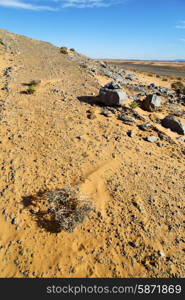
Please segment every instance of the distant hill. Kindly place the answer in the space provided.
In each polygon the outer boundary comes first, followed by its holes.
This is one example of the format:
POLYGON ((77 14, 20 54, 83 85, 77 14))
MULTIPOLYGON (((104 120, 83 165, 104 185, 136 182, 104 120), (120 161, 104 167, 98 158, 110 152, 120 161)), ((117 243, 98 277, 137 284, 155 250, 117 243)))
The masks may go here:
POLYGON ((185 62, 185 59, 175 59, 177 60, 173 60, 176 62, 185 62))

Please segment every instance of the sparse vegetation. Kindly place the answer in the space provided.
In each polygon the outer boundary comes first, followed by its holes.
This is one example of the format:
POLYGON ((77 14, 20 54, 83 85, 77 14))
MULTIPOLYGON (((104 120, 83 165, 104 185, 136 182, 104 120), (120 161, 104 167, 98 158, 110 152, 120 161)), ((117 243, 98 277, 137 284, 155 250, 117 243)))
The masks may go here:
POLYGON ((4 45, 4 41, 3 43, 2 39, 0 39, 0 45, 4 45))
POLYGON ((131 108, 134 109, 139 106, 139 103, 135 101, 133 101, 130 105, 131 108))
POLYGON ((70 51, 75 52, 75 49, 74 48, 70 48, 70 51))
POLYGON ((29 85, 26 91, 26 94, 34 94, 36 92, 36 88, 35 85, 29 85))
POLYGON ((41 80, 32 80, 28 83, 23 85, 27 85, 28 86, 26 91, 22 93, 30 94, 34 94, 36 92, 36 88, 41 82, 41 80))
POLYGON ((47 199, 49 203, 50 206, 49 211, 57 225, 59 231, 64 230, 65 230, 69 232, 75 231, 74 230, 78 224, 83 223, 84 220, 89 214, 92 210, 92 206, 90 201, 86 199, 83 199, 83 197, 79 196, 79 190, 74 187, 69 186, 69 187, 63 189, 51 191, 50 190, 47 194, 47 199))
POLYGON ((175 93, 184 93, 185 88, 184 84, 180 81, 176 81, 178 82, 175 82, 171 84, 171 88, 177 92, 175 93))
POLYGON ((61 47, 60 50, 61 53, 64 54, 68 54, 68 48, 66 47, 61 47))

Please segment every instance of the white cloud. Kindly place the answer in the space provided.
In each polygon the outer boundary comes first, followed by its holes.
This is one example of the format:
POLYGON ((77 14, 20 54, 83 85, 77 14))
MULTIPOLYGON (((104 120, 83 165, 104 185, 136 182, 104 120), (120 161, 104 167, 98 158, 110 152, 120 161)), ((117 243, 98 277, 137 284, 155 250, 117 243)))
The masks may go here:
POLYGON ((25 1, 19 0, 0 0, 0 6, 16 8, 19 8, 33 10, 56 10, 53 7, 40 5, 36 5, 30 2, 32 1, 29 1, 29 3, 25 3, 25 1))
POLYGON ((185 25, 177 25, 176 28, 181 29, 185 29, 185 25))
POLYGON ((89 8, 108 7, 112 5, 124 2, 128 0, 0 0, 0 6, 16 8, 28 9, 33 10, 58 10, 64 8, 70 7, 81 8, 89 8), (46 3, 50 3, 50 5, 39 5, 42 1, 42 4, 46 3))
POLYGON ((178 40, 182 41, 180 42, 185 42, 185 38, 182 38, 178 40))
POLYGON ((99 7, 108 7, 117 3, 120 3, 125 1, 123 0, 122 1, 116 0, 59 0, 61 3, 63 8, 64 7, 70 7, 85 8, 90 7, 88 8, 99 7))
POLYGON ((185 21, 180 21, 179 23, 181 24, 176 25, 175 28, 180 29, 185 29, 185 21))

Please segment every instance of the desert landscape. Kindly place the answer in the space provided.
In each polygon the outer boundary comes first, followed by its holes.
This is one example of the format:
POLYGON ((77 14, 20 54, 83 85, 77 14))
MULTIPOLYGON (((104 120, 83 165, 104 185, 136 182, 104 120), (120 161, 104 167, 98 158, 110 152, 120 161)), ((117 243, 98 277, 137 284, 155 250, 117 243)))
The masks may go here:
POLYGON ((110 64, 119 66, 125 69, 146 73, 144 74, 151 76, 156 75, 160 77, 161 76, 167 76, 171 78, 171 79, 175 79, 175 77, 180 78, 180 80, 185 78, 185 62, 162 61, 152 61, 132 60, 104 60, 106 61, 110 64))
POLYGON ((127 277, 177 278, 185 276, 185 233, 184 228, 185 170, 185 64, 172 63, 118 62, 107 60, 97 60, 78 53, 73 48, 57 47, 49 43, 14 34, 2 29, 0 33, 0 195, 0 277, 33 278, 63 277, 108 278, 127 277), (166 69, 165 74, 160 69, 166 69))

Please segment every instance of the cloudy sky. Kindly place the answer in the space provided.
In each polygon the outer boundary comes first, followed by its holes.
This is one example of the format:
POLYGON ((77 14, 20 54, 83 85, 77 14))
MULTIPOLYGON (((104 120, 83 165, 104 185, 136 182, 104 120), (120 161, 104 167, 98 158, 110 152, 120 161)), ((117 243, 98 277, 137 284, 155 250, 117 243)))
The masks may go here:
POLYGON ((157 59, 185 59, 185 0, 157 0, 153 1, 145 0, 0 0, 0 27, 16 33, 23 34, 34 38, 51 42, 59 46, 66 46, 75 48, 78 51, 92 57, 103 58, 116 58, 157 59))

